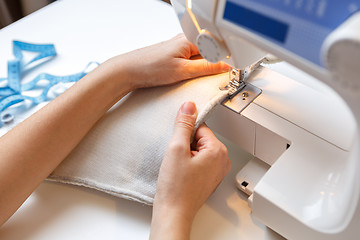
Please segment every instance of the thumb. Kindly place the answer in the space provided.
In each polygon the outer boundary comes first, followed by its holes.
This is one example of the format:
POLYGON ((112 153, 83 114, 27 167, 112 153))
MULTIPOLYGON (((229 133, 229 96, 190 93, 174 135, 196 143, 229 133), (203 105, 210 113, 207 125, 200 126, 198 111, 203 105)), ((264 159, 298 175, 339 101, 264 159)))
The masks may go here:
POLYGON ((190 141, 191 137, 195 124, 198 113, 197 114, 197 109, 195 103, 191 102, 185 102, 181 107, 178 112, 175 123, 174 133, 172 138, 177 140, 175 141, 179 141, 185 143, 190 146, 190 141))

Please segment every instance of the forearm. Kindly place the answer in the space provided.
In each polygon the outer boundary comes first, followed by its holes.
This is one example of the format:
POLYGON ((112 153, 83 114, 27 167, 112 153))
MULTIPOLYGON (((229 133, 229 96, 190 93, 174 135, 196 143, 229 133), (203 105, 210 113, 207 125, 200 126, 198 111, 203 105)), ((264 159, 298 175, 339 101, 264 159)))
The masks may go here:
POLYGON ((121 69, 115 69, 111 62, 101 66, 86 76, 63 94, 9 132, 0 139, 0 150, 1 154, 0 163, 0 225, 4 223, 16 210, 31 193, 55 168, 75 147, 91 128, 110 107, 130 91, 132 87, 125 71, 122 75, 121 69), (117 75, 112 72, 119 71, 117 75), (115 74, 117 79, 112 78, 115 74))

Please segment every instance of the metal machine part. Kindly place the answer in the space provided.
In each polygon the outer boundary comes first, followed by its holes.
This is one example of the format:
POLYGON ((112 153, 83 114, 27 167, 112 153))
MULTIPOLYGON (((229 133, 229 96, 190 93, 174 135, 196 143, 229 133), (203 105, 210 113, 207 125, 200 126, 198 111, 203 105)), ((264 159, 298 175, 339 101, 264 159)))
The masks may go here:
POLYGON ((228 90, 228 97, 221 104, 232 110, 237 113, 240 113, 244 109, 260 95, 262 90, 251 84, 246 82, 247 78, 260 66, 263 61, 268 59, 265 56, 263 59, 249 66, 244 69, 231 68, 229 72, 230 77, 230 81, 228 85, 221 89, 221 90, 225 89, 228 90))
POLYGON ((223 105, 235 112, 240 114, 250 103, 254 101, 254 99, 260 95, 262 91, 258 88, 255 86, 251 84, 242 82, 239 89, 236 91, 222 102, 222 106, 223 105))

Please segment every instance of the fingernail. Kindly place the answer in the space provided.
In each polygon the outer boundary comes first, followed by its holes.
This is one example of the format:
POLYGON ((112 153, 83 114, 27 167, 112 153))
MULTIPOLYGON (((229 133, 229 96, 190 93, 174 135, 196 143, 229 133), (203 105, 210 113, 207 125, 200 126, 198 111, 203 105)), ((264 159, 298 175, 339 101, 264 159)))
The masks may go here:
POLYGON ((196 106, 195 103, 191 102, 186 102, 182 105, 181 110, 181 112, 184 114, 190 115, 194 115, 196 110, 196 106))

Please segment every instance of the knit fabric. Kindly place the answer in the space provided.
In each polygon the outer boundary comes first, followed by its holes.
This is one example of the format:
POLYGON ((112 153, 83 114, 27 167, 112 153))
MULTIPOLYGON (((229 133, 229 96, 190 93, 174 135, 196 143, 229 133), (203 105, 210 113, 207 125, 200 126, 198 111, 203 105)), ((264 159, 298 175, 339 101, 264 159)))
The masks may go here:
POLYGON ((105 114, 71 153, 54 171, 48 178, 48 180, 93 188, 119 197, 132 200, 151 205, 156 191, 156 186, 159 169, 169 141, 172 135, 177 111, 184 102, 191 101, 196 103, 199 114, 196 125, 197 128, 206 118, 214 107, 226 97, 226 91, 220 91, 219 87, 225 86, 229 80, 228 74, 222 74, 211 76, 203 77, 170 86, 136 90, 125 97, 115 105, 105 114))

